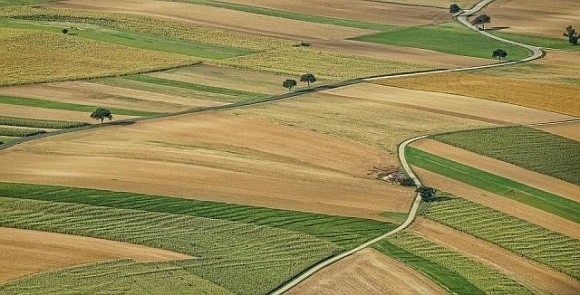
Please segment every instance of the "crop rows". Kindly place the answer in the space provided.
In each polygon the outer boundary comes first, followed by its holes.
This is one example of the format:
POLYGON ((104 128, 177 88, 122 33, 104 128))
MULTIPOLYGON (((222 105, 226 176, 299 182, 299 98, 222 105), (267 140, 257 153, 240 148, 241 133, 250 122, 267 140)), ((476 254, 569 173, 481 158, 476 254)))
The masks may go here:
POLYGON ((504 248, 542 263, 578 279, 580 278, 580 264, 578 264, 578 254, 580 250, 580 241, 517 218, 492 209, 460 198, 453 198, 422 205, 423 216, 492 243, 504 248))
POLYGON ((281 284, 286 280, 316 262, 340 251, 339 247, 329 242, 300 233, 274 228, 221 220, 172 214, 84 205, 8 198, 0 198, 0 226, 62 233, 100 238, 132 243, 184 253, 196 257, 192 259, 175 262, 180 267, 230 290, 236 293, 245 294, 265 293, 281 284))
MULTIPOLYGON (((386 240, 387 242, 397 247, 445 268, 451 272, 456 274, 466 279, 478 289, 485 294, 532 294, 525 287, 500 272, 444 247, 420 237, 406 232, 402 232, 386 240)), ((460 293, 478 293, 471 290, 462 290, 466 292, 458 292, 460 293)))
POLYGON ((21 118, 4 116, 0 116, 0 125, 13 126, 27 127, 36 128, 41 128, 58 129, 73 128, 88 125, 88 123, 84 122, 63 121, 53 120, 43 120, 37 119, 21 118))
POLYGON ((580 163, 580 142, 528 127, 512 127, 494 128, 457 132, 433 136, 433 139, 480 154, 494 158, 534 171, 561 179, 580 186, 580 173, 578 169, 578 163, 580 163))
POLYGON ((12 128, 0 127, 0 136, 17 137, 24 137, 31 136, 47 132, 46 131, 42 130, 23 128, 12 128))

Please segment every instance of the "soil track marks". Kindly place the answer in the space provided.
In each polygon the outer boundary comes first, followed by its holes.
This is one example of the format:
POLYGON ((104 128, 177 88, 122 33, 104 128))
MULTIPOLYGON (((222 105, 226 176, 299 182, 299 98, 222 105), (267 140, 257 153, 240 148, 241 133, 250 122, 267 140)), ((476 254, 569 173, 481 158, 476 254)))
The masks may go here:
POLYGON ((438 188, 442 190, 505 213, 560 233, 576 239, 580 239, 580 225, 571 221, 507 198, 468 185, 463 183, 417 167, 412 168, 419 176, 425 185, 438 188))
POLYGON ((412 146, 424 151, 473 167, 534 187, 575 201, 580 203, 580 194, 577 186, 568 182, 535 172, 498 160, 446 144, 430 139, 423 139, 412 144, 412 146))
POLYGON ((364 249, 322 270, 292 289, 287 294, 362 294, 447 294, 443 289, 419 273, 402 263, 386 256, 373 249, 364 249))
POLYGON ((191 256, 174 252, 126 243, 86 237, 36 231, 0 227, 0 266, 0 283, 38 272, 84 264, 115 259, 131 259, 141 262, 149 262, 187 259, 191 256))
POLYGON ((547 291, 552 294, 572 294, 577 292, 580 288, 580 283, 572 278, 564 274, 545 266, 520 256, 502 248, 446 226, 423 218, 418 218, 410 228, 411 231, 432 241, 452 249, 469 257, 473 257, 478 260, 486 264, 512 276, 518 281, 530 286, 536 287, 536 291, 547 291))
POLYGON ((105 189, 184 197, 338 215, 355 216, 384 220, 378 213, 384 211, 407 212, 413 196, 412 190, 380 181, 367 174, 375 167, 396 167, 396 160, 387 158, 381 150, 363 144, 346 141, 330 136, 258 120, 217 113, 207 113, 152 120, 127 126, 114 126, 34 141, 0 152, 0 158, 4 166, 13 168, 0 171, 1 180, 105 189))

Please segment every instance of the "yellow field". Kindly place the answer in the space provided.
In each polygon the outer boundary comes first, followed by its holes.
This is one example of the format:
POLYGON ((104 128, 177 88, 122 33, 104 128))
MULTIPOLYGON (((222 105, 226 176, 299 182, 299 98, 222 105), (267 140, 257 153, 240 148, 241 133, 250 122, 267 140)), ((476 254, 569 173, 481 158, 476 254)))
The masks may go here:
POLYGON ((71 36, 27 30, 0 28, 0 65, 0 85, 9 85, 86 78, 143 72, 191 64, 197 61, 189 57, 165 53, 130 48, 112 44, 77 38, 71 36))
POLYGON ((285 48, 263 53, 232 58, 222 62, 232 66, 237 66, 252 69, 263 70, 292 75, 300 75, 306 73, 313 73, 318 77, 329 79, 336 79, 340 80, 382 74, 410 71, 429 68, 427 66, 377 59, 312 50, 300 48, 285 48))

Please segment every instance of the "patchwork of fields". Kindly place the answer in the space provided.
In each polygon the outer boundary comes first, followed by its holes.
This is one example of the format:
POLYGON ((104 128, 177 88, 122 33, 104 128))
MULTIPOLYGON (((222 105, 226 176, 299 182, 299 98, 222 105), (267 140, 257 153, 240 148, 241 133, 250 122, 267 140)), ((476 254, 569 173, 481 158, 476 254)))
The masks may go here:
MULTIPOLYGON (((342 258, 294 286, 287 294, 575 294, 580 292, 578 253, 580 249, 580 177, 578 48, 562 37, 564 27, 575 24, 578 9, 573 0, 552 1, 496 0, 477 13, 492 16, 486 31, 511 40, 546 47, 543 58, 525 63, 437 74, 428 71, 497 64, 490 54, 498 47, 507 51, 506 61, 516 61, 531 55, 525 48, 495 40, 461 25, 449 12, 450 2, 418 0, 369 1, 363 0, 115 0, 89 1, 77 0, 0 0, 0 262, 0 294, 31 294, 270 294, 328 258, 342 258), (434 200, 423 199, 414 217, 415 186, 409 187, 398 157, 405 157, 423 184, 438 189, 434 200), (345 258, 339 255, 382 235, 381 240, 345 258), (113 116, 103 124, 91 112, 105 107, 113 116), (408 138, 427 135, 401 151, 398 146, 408 138), (408 218, 413 222, 407 229, 391 232, 408 218)), ((456 0, 461 9, 471 8, 480 1, 456 0)))

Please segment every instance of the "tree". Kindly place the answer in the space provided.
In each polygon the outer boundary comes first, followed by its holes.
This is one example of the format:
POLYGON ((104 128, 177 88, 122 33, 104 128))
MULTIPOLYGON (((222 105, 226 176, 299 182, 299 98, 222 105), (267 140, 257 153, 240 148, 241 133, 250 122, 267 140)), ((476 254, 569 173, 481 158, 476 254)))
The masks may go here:
POLYGON ((309 73, 301 76, 300 81, 301 82, 307 82, 308 86, 309 87, 310 87, 310 83, 313 83, 317 81, 316 77, 313 74, 309 73))
POLYGON ((580 38, 580 34, 571 26, 567 26, 563 35, 567 37, 568 37, 569 43, 573 45, 577 45, 580 38))
POLYGON ((113 117, 111 113, 108 109, 98 107, 95 111, 94 110, 90 117, 91 117, 92 119, 101 120, 101 123, 103 123, 104 119, 107 118, 111 121, 113 117))
POLYGON ((498 58, 498 61, 501 62, 501 58, 505 58, 507 56, 507 52, 505 50, 501 49, 495 49, 492 54, 492 58, 498 58))
POLYGON ((491 18, 487 15, 486 14, 482 14, 473 19, 471 22, 472 25, 477 25, 475 26, 481 25, 480 31, 481 30, 485 30, 485 24, 491 22, 491 18))
POLYGON ((436 189, 430 187, 422 186, 416 189, 416 192, 420 194, 423 201, 428 202, 430 202, 434 200, 436 196, 436 189))
POLYGON ((69 31, 67 28, 63 28, 62 31, 62 33, 66 35, 69 31))
POLYGON ((455 14, 461 11, 461 8, 456 4, 451 4, 449 8, 449 10, 451 14, 455 14))
POLYGON ((289 90, 290 93, 293 86, 294 88, 297 84, 297 81, 293 79, 288 79, 284 81, 282 85, 283 85, 283 87, 290 89, 289 90))

